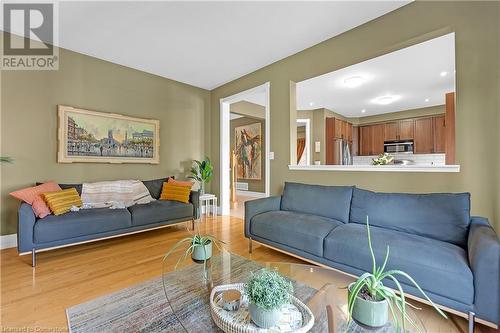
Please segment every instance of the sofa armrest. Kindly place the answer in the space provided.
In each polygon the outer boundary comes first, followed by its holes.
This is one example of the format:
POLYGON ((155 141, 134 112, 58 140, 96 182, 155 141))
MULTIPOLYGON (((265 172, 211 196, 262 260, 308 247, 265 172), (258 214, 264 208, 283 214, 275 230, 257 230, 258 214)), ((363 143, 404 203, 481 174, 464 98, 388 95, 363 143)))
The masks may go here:
POLYGON ((250 237, 250 224, 251 220, 255 215, 266 212, 280 210, 281 202, 281 196, 272 196, 270 197, 247 201, 245 203, 245 237, 250 237))
POLYGON ((189 202, 193 204, 194 208, 194 210, 193 215, 194 219, 198 219, 200 216, 200 206, 199 199, 200 195, 199 191, 191 191, 190 193, 189 202))
POLYGON ((18 245, 18 252, 20 253, 27 252, 31 251, 34 247, 33 241, 34 227, 36 221, 36 217, 33 211, 32 206, 26 203, 22 203, 18 210, 18 230, 17 235, 18 245))
POLYGON ((474 298, 474 306, 476 314, 479 318, 487 320, 498 324, 500 321, 500 289, 499 285, 500 277, 500 241, 494 230, 489 223, 487 219, 480 217, 472 217, 470 227, 468 239, 468 255, 470 267, 473 274, 475 295, 474 298))

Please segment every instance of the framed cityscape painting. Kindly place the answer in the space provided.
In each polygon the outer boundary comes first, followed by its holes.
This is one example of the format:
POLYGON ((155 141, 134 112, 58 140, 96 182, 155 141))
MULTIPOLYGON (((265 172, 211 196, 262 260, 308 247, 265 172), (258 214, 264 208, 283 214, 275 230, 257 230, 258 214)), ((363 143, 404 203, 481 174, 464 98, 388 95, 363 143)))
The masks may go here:
POLYGON ((59 105, 58 110, 59 127, 58 132, 58 163, 84 162, 111 163, 142 163, 159 164, 159 121, 155 120, 136 118, 115 114, 79 109, 67 106, 59 105))
POLYGON ((237 162, 237 166, 236 170, 238 179, 260 180, 262 176, 262 167, 261 158, 262 146, 261 123, 252 124, 241 126, 235 128, 235 153, 237 162))

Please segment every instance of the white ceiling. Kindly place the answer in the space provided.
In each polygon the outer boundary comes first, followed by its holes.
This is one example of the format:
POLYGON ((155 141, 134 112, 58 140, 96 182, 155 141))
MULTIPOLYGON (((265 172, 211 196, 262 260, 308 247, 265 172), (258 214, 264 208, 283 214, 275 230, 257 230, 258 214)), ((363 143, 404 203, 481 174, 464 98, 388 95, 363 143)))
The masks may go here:
POLYGON ((437 38, 344 68, 330 73, 297 83, 297 109, 304 110, 323 108, 327 108, 347 117, 360 117, 445 104, 445 93, 455 91, 455 37, 453 33, 447 35, 437 38), (388 105, 378 105, 371 102, 374 98, 388 94, 399 95, 400 99, 388 105), (344 79, 358 75, 366 80, 363 84, 354 88, 350 88, 345 85, 344 79), (445 77, 439 74, 444 71, 448 73, 445 77), (360 112, 364 109, 365 113, 360 112))
POLYGON ((70 1, 59 3, 59 46, 119 64, 203 88, 212 89, 376 18, 400 7, 412 1, 361 1, 299 2, 288 1, 272 2, 158 2, 118 1, 96 2, 70 1))

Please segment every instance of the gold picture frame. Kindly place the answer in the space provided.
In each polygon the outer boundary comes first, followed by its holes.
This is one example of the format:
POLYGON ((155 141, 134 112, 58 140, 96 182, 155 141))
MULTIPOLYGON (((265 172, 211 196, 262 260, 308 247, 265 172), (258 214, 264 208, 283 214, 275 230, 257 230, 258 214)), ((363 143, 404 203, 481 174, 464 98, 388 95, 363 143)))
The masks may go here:
POLYGON ((57 159, 59 163, 73 163, 77 162, 90 163, 136 163, 159 164, 159 120, 130 117, 118 114, 86 110, 58 104, 58 152, 57 159))

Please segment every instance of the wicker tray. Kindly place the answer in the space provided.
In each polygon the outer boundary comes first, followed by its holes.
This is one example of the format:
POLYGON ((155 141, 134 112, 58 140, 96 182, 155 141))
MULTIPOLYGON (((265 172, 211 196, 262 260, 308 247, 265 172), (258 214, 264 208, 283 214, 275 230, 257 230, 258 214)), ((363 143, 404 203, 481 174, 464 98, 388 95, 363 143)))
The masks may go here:
POLYGON ((248 299, 244 294, 244 283, 233 284, 217 286, 212 289, 210 297, 210 305, 212 318, 218 327, 227 333, 253 333, 274 332, 279 333, 283 332, 304 333, 309 331, 314 326, 314 316, 310 309, 298 299, 292 296, 290 305, 284 307, 282 318, 277 326, 270 329, 263 329, 258 327, 251 321, 248 309, 248 299), (239 290, 243 296, 241 301, 239 310, 235 311, 227 311, 222 306, 222 292, 228 290, 239 290))

